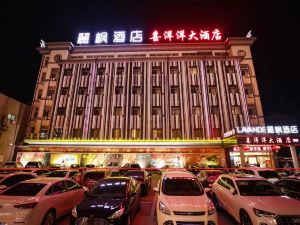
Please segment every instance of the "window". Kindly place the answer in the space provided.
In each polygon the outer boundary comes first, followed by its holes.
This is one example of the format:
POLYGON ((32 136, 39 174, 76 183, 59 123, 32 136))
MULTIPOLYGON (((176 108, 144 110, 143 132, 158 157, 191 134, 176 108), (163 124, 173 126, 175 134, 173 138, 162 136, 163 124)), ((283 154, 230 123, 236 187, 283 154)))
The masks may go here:
POLYGON ((168 178, 163 180, 162 187, 162 191, 165 195, 176 196, 200 196, 204 194, 204 191, 202 187, 197 179, 183 178, 168 178))
POLYGON ((141 93, 141 88, 136 86, 135 85, 132 89, 132 94, 136 94, 140 95, 141 93))
POLYGON ((38 108, 36 108, 34 109, 33 118, 37 118, 38 116, 38 108))
POLYGON ((119 95, 123 94, 123 87, 121 86, 116 86, 115 91, 116 96, 117 94, 121 94, 119 95))
POLYGON ((59 107, 57 111, 57 115, 65 115, 66 111, 66 108, 64 107, 59 107))
POLYGON ((226 66, 225 70, 227 74, 228 73, 234 73, 235 71, 233 66, 226 66))
POLYGON ((181 130, 179 129, 172 129, 172 138, 175 139, 181 139, 182 138, 181 135, 181 130))
POLYGON ((96 116, 101 115, 101 108, 99 107, 94 107, 93 110, 93 115, 98 115, 96 116))
POLYGON ((41 79, 40 82, 43 83, 45 82, 46 78, 46 73, 42 73, 41 79))
POLYGON ((202 112, 201 114, 201 107, 200 106, 196 106, 192 108, 192 114, 194 115, 201 116, 202 112))
POLYGON ((244 87, 245 91, 245 94, 248 95, 253 95, 253 90, 251 85, 245 85, 244 87))
POLYGON ((154 139, 162 139, 163 137, 162 133, 162 129, 154 129, 152 130, 153 138, 154 139))
POLYGON ((51 112, 51 108, 49 107, 45 107, 43 113, 43 117, 49 118, 47 117, 49 117, 51 112))
POLYGON ((131 138, 134 139, 139 139, 140 137, 140 129, 131 129, 131 138))
POLYGON ((152 115, 162 115, 162 111, 161 107, 154 107, 152 110, 152 115))
POLYGON ((82 138, 82 129, 80 128, 77 128, 73 129, 73 138, 82 138))
POLYGON ((93 129, 92 128, 90 134, 91 138, 95 139, 100 138, 100 129, 96 128, 93 129))
POLYGON ((40 90, 39 88, 38 93, 37 99, 41 99, 42 98, 42 94, 43 90, 41 88, 40 90))
POLYGON ((65 69, 64 72, 64 76, 71 76, 72 74, 72 70, 74 69, 65 69))
POLYGON ((198 68, 195 66, 191 67, 190 66, 190 71, 192 75, 197 75, 198 73, 198 68))
POLYGON ((44 63, 43 66, 47 66, 49 62, 49 57, 45 57, 44 59, 44 63))
POLYGON ((242 76, 247 77, 249 77, 250 76, 250 72, 249 65, 245 64, 241 64, 240 67, 242 76))
POLYGON ((75 113, 75 115, 84 115, 84 111, 85 111, 83 107, 77 107, 75 113))
POLYGON ((132 107, 132 110, 131 115, 140 115, 140 107, 132 107))
POLYGON ((79 87, 78 94, 81 95, 87 95, 88 94, 88 90, 87 87, 79 87))
POLYGON ((59 68, 52 68, 51 71, 50 75, 50 79, 57 79, 59 76, 59 68))
POLYGON ((55 91, 55 89, 51 88, 50 86, 47 92, 47 97, 49 98, 50 97, 52 99, 54 95, 55 91))
POLYGON ((69 88, 67 87, 62 87, 60 93, 62 95, 67 95, 69 90, 69 88))
POLYGON ((215 71, 214 66, 207 66, 206 71, 208 73, 215 73, 215 71))
POLYGON ((191 92, 192 94, 196 94, 200 93, 200 90, 198 85, 193 85, 191 88, 191 92))
POLYGON ((102 76, 105 74, 105 68, 101 67, 103 68, 98 68, 97 71, 97 75, 102 76))
POLYGON ((82 68, 81 70, 81 74, 82 76, 86 76, 90 74, 90 68, 82 68))
POLYGON ((156 66, 152 67, 152 74, 156 74, 160 75, 161 73, 161 67, 159 66, 156 66))
POLYGON ((161 94, 161 87, 153 87, 152 92, 154 94, 161 94))
POLYGON ((17 175, 13 175, 5 179, 5 177, 0 184, 1 185, 5 185, 9 187, 13 186, 14 185, 23 181, 35 178, 33 175, 25 174, 27 175, 23 174, 15 174, 17 175))
POLYGON ((122 107, 114 107, 114 115, 117 116, 121 116, 122 114, 122 107))
POLYGON ((220 114, 219 113, 219 109, 218 106, 211 106, 211 114, 216 115, 220 114))
POLYGON ((240 106, 233 106, 232 109, 232 113, 233 115, 237 115, 241 114, 241 110, 240 106))
POLYGON ((124 67, 117 67, 117 73, 115 73, 119 76, 123 75, 124 73, 124 67))
POLYGON ((55 128, 54 131, 54 137, 62 137, 63 131, 63 129, 61 128, 55 128))
POLYGON ((181 114, 180 107, 172 107, 171 110, 171 115, 180 115, 181 114))
POLYGON ((249 107, 248 105, 248 113, 250 116, 253 115, 257 115, 257 111, 255 106, 254 105, 250 105, 249 107))
POLYGON ((20 184, 15 184, 17 185, 8 190, 3 193, 4 195, 19 196, 36 196, 46 185, 47 184, 37 183, 18 183, 20 184))
POLYGON ((238 86, 232 85, 230 86, 229 87, 229 93, 236 94, 238 92, 237 87, 238 86))
POLYGON ((104 88, 96 87, 95 90, 95 95, 104 95, 104 88))
POLYGON ((217 87, 214 85, 210 85, 209 88, 209 93, 214 95, 217 94, 217 87))
POLYGON ((177 66, 171 66, 170 69, 170 73, 173 74, 178 74, 179 71, 177 66))
POLYGON ((121 138, 121 129, 119 128, 114 128, 112 131, 112 136, 114 139, 118 139, 121 138))
POLYGON ((195 128, 194 131, 194 137, 197 138, 203 138, 203 129, 201 128, 195 128))
POLYGON ((65 191, 66 189, 66 187, 64 181, 59 181, 61 182, 56 183, 50 187, 46 194, 47 195, 52 195, 59 194, 65 191))
POLYGON ((179 87, 177 86, 171 86, 171 94, 179 94, 179 87))
POLYGON ((133 67, 133 74, 138 75, 142 74, 141 73, 141 67, 133 67))
POLYGON ((40 130, 40 139, 47 139, 48 137, 48 129, 46 127, 42 127, 40 130))

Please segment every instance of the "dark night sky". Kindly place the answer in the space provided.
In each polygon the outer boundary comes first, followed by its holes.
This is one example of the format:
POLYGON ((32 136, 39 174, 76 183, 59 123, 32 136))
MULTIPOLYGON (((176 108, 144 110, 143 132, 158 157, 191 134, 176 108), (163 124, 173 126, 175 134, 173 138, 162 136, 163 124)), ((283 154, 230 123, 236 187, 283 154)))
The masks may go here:
POLYGON ((41 1, 11 1, 5 4, 1 3, 0 15, 1 43, 1 53, 0 92, 24 102, 30 104, 32 99, 41 58, 37 50, 41 38, 46 41, 72 41, 74 44, 79 31, 113 30, 120 28, 129 30, 138 28, 147 31, 154 29, 174 28, 205 27, 214 28, 219 27, 223 32, 225 37, 232 36, 245 36, 248 31, 252 30, 252 35, 258 38, 252 48, 253 57, 265 116, 288 115, 294 115, 299 123, 300 119, 300 89, 299 56, 298 31, 300 19, 300 12, 297 1, 284 0, 279 1, 209 0, 204 1, 198 0, 125 0, 65 1, 61 0, 41 1))

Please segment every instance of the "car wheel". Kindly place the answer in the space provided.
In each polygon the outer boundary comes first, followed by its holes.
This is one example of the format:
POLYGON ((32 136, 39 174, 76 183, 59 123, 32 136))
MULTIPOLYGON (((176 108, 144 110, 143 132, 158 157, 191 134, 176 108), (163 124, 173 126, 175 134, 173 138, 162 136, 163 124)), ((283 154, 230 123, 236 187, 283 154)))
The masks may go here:
POLYGON ((55 213, 52 209, 51 211, 48 211, 46 215, 44 217, 42 223, 42 225, 53 225, 55 221, 55 213))
POLYGON ((243 210, 242 212, 241 210, 240 217, 240 221, 241 225, 253 225, 253 224, 250 217, 247 212, 243 210))
POLYGON ((215 207, 219 212, 221 208, 219 204, 219 201, 215 193, 213 193, 212 198, 213 204, 214 202, 215 207))

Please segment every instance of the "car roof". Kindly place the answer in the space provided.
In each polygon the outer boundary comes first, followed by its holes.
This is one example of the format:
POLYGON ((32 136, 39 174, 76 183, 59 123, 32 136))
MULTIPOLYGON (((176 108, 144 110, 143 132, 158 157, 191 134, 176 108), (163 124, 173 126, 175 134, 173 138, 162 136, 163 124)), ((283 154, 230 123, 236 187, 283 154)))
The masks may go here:
POLYGON ((171 171, 173 170, 169 171, 167 171, 169 170, 165 171, 163 176, 165 177, 163 178, 169 178, 178 177, 182 178, 180 177, 185 178, 196 178, 194 177, 196 176, 191 173, 187 171, 175 171, 177 170, 171 171))
POLYGON ((33 173, 29 172, 13 172, 15 173, 10 173, 7 177, 15 175, 30 175, 35 176, 33 173))
POLYGON ((46 177, 48 178, 37 178, 23 181, 22 183, 42 183, 46 184, 57 183, 55 182, 66 180, 63 178, 50 178, 46 177))
POLYGON ((219 176, 219 178, 224 177, 231 178, 229 179, 236 180, 266 180, 265 178, 257 176, 252 175, 238 174, 223 174, 219 176))

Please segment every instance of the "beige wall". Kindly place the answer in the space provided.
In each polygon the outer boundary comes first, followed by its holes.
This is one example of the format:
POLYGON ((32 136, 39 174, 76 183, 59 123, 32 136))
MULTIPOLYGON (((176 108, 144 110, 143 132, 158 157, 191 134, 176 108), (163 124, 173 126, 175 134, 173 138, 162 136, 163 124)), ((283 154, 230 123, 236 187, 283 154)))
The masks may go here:
POLYGON ((5 95, 0 93, 0 151, 0 164, 9 160, 12 160, 14 155, 14 149, 15 145, 19 144, 23 139, 26 131, 26 127, 29 114, 30 107, 20 102, 5 95), (6 119, 8 114, 13 114, 17 117, 15 121, 10 121, 6 119))

